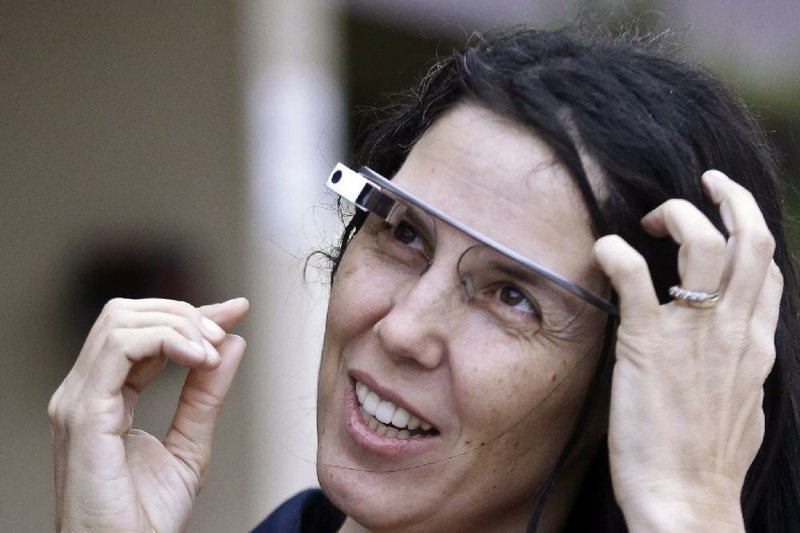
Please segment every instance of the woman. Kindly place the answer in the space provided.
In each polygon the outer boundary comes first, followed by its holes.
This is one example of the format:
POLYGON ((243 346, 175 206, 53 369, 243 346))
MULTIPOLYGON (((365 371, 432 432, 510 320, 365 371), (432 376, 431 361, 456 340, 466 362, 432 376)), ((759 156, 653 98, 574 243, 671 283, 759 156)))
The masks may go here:
MULTIPOLYGON (((727 90, 707 73, 631 42, 584 39, 561 33, 516 30, 476 40, 463 52, 439 61, 408 100, 363 140, 355 162, 372 168, 357 173, 338 166, 330 181, 363 180, 357 200, 364 208, 349 222, 336 255, 318 389, 318 477, 324 493, 311 492, 279 509, 262 527, 278 531, 293 523, 311 531, 395 531, 716 530, 790 531, 800 522, 796 393, 796 283, 784 234, 772 160, 760 132, 727 90)), ((57 512, 61 526, 170 530, 184 528, 207 466, 213 424, 245 344, 226 332, 247 312, 244 299, 196 309, 180 302, 114 301, 102 312, 74 368, 50 402, 57 447, 57 512), (136 396, 157 374, 164 357, 192 367, 173 426, 163 442, 130 429, 136 396)))

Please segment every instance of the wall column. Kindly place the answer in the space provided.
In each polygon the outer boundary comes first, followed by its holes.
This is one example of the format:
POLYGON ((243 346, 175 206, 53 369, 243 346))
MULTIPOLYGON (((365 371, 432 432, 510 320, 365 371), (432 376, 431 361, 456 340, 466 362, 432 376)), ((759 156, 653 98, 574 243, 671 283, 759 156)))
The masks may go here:
POLYGON ((335 235, 335 217, 329 209, 322 208, 325 176, 341 156, 344 124, 340 83, 340 64, 336 4, 325 0, 264 1, 242 0, 240 6, 244 122, 246 127, 246 170, 249 182, 248 206, 249 240, 247 262, 252 310, 246 329, 248 350, 240 379, 247 391, 250 416, 236 425, 249 433, 252 470, 251 491, 252 524, 297 490, 316 484, 315 465, 315 386, 328 290, 323 274, 310 268, 305 279, 303 265, 309 253, 325 245, 323 237, 335 235))

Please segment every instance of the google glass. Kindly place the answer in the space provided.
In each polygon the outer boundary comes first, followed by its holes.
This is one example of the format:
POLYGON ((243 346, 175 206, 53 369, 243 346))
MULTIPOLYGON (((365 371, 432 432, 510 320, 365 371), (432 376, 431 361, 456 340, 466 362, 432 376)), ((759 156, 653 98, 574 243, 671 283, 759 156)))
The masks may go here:
POLYGON ((338 162, 327 178, 326 187, 352 203, 361 210, 374 214, 390 224, 394 224, 404 215, 407 204, 417 208, 459 230, 483 244, 547 279, 553 283, 596 307, 613 316, 618 316, 618 309, 616 305, 584 288, 500 243, 482 234, 430 205, 423 200, 409 193, 368 167, 363 167, 357 172, 338 162))

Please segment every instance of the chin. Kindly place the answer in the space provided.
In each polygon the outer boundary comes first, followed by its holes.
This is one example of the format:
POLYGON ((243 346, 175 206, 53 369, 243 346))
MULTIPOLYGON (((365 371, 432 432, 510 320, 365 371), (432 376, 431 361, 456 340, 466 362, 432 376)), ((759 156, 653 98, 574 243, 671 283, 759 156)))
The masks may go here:
POLYGON ((333 504, 360 525, 371 531, 440 531, 445 528, 445 524, 438 524, 433 512, 441 507, 430 494, 426 496, 420 489, 426 485, 418 479, 409 480, 409 472, 375 472, 359 471, 348 467, 331 466, 323 448, 318 456, 317 472, 320 485, 324 493, 333 504))

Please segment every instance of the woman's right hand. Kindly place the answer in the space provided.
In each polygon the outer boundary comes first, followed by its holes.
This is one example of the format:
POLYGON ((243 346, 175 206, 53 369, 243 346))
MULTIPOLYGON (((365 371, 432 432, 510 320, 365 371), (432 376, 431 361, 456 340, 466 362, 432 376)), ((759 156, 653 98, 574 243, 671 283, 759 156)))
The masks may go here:
POLYGON ((92 328, 73 368, 53 395, 48 409, 55 440, 56 516, 58 531, 178 531, 186 528, 195 497, 203 484, 209 463, 214 425, 245 348, 245 342, 239 337, 225 333, 244 317, 250 305, 245 298, 239 298, 219 304, 196 308, 186 303, 159 299, 131 300, 115 299, 106 305, 92 328), (168 359, 176 363, 190 367, 170 429, 162 441, 142 431, 132 429, 133 412, 139 393, 155 379, 168 359))

